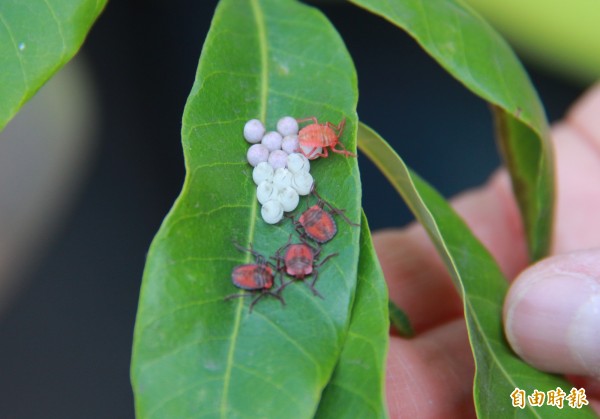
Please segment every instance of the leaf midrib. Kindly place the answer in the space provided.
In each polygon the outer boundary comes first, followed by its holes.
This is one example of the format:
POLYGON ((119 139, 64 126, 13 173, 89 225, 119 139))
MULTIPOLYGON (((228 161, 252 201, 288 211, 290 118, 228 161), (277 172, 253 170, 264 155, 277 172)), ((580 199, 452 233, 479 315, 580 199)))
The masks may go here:
MULTIPOLYGON (((258 0, 251 0, 250 5, 252 9, 257 28, 259 53, 261 65, 260 94, 260 121, 266 121, 267 96, 268 92, 268 66, 267 43, 266 27, 264 23, 264 15, 258 3, 258 0)), ((223 389, 220 410, 220 415, 222 419, 227 418, 227 404, 229 387, 234 360, 236 346, 241 322, 242 312, 244 305, 243 298, 238 298, 230 346, 227 357, 227 362, 223 382, 223 389)), ((250 219, 248 233, 249 242, 252 242, 255 234, 256 223, 253 221, 256 219, 258 208, 257 200, 253 198, 253 203, 251 207, 250 219)), ((246 262, 249 262, 251 258, 251 253, 246 254, 246 262)))

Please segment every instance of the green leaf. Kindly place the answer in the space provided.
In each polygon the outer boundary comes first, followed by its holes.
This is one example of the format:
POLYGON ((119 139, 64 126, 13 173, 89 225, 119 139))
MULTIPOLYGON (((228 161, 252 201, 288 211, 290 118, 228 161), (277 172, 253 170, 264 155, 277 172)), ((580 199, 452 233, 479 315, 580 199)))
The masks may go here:
MULTIPOLYGON (((233 267, 253 260, 252 256, 238 252, 231 241, 253 247, 268 258, 287 241, 294 228, 288 219, 273 227, 262 221, 246 153, 248 146, 241 135, 246 120, 259 117, 271 131, 280 117, 287 115, 298 117, 317 116, 320 120, 336 122, 348 118, 341 140, 349 150, 355 149, 357 85, 353 64, 338 34, 319 11, 293 1, 271 0, 225 0, 219 4, 203 49, 195 82, 184 111, 182 138, 187 173, 182 192, 163 223, 150 248, 144 274, 134 338, 132 373, 137 417, 287 417, 292 410, 297 418, 314 416, 323 390, 333 374, 346 340, 356 288, 360 230, 338 219, 338 234, 323 247, 323 254, 339 253, 320 268, 316 287, 324 299, 317 298, 300 280, 283 291, 287 306, 267 296, 249 313, 250 298, 239 298, 224 302, 226 296, 239 293, 230 280, 233 267)), ((360 186, 356 159, 335 155, 313 162, 311 170, 323 199, 344 210, 351 221, 360 220, 360 186)), ((314 204, 314 198, 303 198, 296 216, 305 206, 304 200, 314 204)))
POLYGON ((409 33, 441 66, 473 92, 492 104, 497 124, 498 140, 513 181, 513 188, 520 207, 528 240, 530 256, 535 260, 545 256, 549 250, 552 232, 554 192, 553 160, 548 127, 544 112, 537 95, 520 63, 506 42, 494 31, 492 27, 462 2, 455 0, 434 1, 412 0, 351 0, 351 2, 381 16, 409 33))
POLYGON ((537 65, 542 65, 544 69, 572 79, 583 84, 592 84, 600 78, 600 51, 597 43, 600 38, 600 3, 580 1, 572 2, 549 2, 545 0, 507 0, 500 2, 485 0, 466 0, 469 4, 493 24, 501 33, 506 34, 507 39, 530 60, 535 60, 537 65))
POLYGON ((406 313, 396 305, 393 301, 389 300, 388 303, 389 316, 391 324, 399 334, 400 336, 407 337, 411 337, 414 335, 414 331, 410 322, 410 320, 406 313))
POLYGON ((0 5, 0 132, 27 100, 59 69, 73 57, 80 47, 91 26, 106 4, 106 0, 1 0, 0 5))
POLYGON ((361 229, 361 237, 357 292, 353 306, 350 326, 341 356, 330 382, 323 393, 316 417, 321 418, 387 418, 387 409, 384 392, 385 374, 385 362, 389 337, 389 326, 387 308, 387 289, 382 271, 375 253, 366 219, 363 213, 361 229))
MULTIPOLYGON (((467 326, 476 366, 474 397, 478 417, 486 418, 527 417, 553 417, 558 408, 551 406, 533 407, 529 405, 523 410, 512 406, 510 395, 517 387, 531 394, 535 388, 545 392, 560 387, 568 393, 572 385, 559 377, 541 372, 525 363, 514 354, 505 339, 502 327, 502 307, 508 284, 493 258, 485 248, 473 235, 464 222, 435 190, 409 170, 392 148, 374 131, 361 124, 358 131, 359 147, 379 168, 405 201, 415 216, 424 227, 435 245, 463 298, 467 326)), ((561 417, 595 417, 589 409, 569 409, 560 410, 561 417)))

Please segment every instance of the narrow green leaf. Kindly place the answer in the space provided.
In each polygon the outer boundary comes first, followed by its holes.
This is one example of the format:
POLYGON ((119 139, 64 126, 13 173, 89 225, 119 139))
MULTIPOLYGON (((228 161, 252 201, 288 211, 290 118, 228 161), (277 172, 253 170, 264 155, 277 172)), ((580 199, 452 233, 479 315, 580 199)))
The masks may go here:
POLYGON ((552 225, 554 221, 554 200, 555 196, 554 181, 553 153, 550 145, 540 142, 535 132, 530 129, 513 116, 496 106, 492 106, 498 138, 498 144, 511 177, 513 190, 519 204, 525 225, 529 243, 530 259, 536 260, 547 255, 550 248, 552 236, 552 225))
MULTIPOLYGON (((466 321, 476 366, 474 397, 478 416, 484 418, 531 417, 551 417, 559 411, 552 406, 533 407, 529 405, 524 409, 513 407, 510 395, 517 387, 531 394, 535 389, 546 392, 561 387, 567 394, 572 386, 559 377, 541 372, 528 365, 514 354, 505 339, 502 327, 502 307, 508 284, 493 258, 485 248, 473 235, 464 222, 435 190, 409 170, 392 148, 375 132, 361 124, 358 131, 359 147, 379 168, 403 198, 415 216, 424 227, 435 245, 463 298, 466 321)), ((569 409, 560 410, 561 417, 595 417, 589 409, 569 409)))
POLYGON ((598 41, 600 37, 600 3, 583 1, 565 2, 549 2, 545 0, 506 0, 499 2, 484 0, 466 0, 469 4, 493 24, 501 33, 505 34, 508 40, 530 60, 534 60, 538 66, 542 65, 545 70, 564 76, 583 85, 594 83, 600 78, 600 51, 598 41))
MULTIPOLYGON (((252 256, 238 252, 232 244, 234 240, 269 257, 287 241, 294 228, 288 219, 273 227, 262 221, 249 166, 246 161, 247 144, 242 137, 243 126, 250 118, 260 118, 270 131, 284 114, 299 117, 315 116, 324 121, 337 122, 347 117, 346 129, 341 140, 351 150, 355 148, 357 86, 353 64, 338 34, 320 12, 292 0, 224 0, 219 4, 201 56, 196 79, 184 111, 182 137, 187 173, 182 192, 152 243, 145 268, 134 338, 132 377, 138 417, 289 417, 312 417, 341 354, 350 321, 351 305, 355 297, 360 230, 338 219, 338 234, 323 247, 323 254, 339 253, 320 268, 316 287, 324 299, 316 297, 301 281, 287 287, 283 294, 287 303, 284 308, 275 298, 263 298, 249 314, 249 298, 224 301, 226 296, 240 292, 231 284, 231 270, 237 265, 252 262, 252 256)), ((334 155, 314 162, 310 170, 317 181, 320 195, 334 206, 345 209, 350 220, 360 220, 360 187, 356 159, 334 155)), ((304 197, 296 214, 305 208, 304 197)))
POLYGON ((0 5, 0 132, 27 100, 59 69, 73 57, 80 47, 91 26, 106 4, 106 0, 1 0, 0 5))
POLYGON ((388 304, 389 316, 391 324, 396 330, 400 336, 407 337, 411 337, 414 335, 414 331, 410 322, 410 320, 406 313, 390 300, 389 300, 388 304))
POLYGON ((331 379, 322 396, 316 418, 387 418, 387 410, 384 391, 385 375, 385 363, 389 337, 389 328, 387 308, 387 289, 382 271, 375 253, 366 219, 363 213, 361 229, 360 252, 356 298, 353 305, 350 327, 339 362, 331 379))
POLYGON ((496 115, 498 140, 511 175, 515 194, 520 207, 528 240, 530 256, 535 260, 545 256, 549 250, 552 232, 554 195, 553 160, 547 121, 539 99, 527 75, 509 46, 494 30, 490 25, 459 0, 351 0, 351 2, 381 16, 409 33, 441 66, 473 92, 492 104, 496 115))

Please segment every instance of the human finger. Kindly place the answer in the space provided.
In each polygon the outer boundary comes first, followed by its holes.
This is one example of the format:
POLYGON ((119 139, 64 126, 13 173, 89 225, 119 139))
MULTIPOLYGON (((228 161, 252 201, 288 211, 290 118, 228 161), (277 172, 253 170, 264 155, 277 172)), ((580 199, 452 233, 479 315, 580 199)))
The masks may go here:
POLYGON ((410 340, 391 337, 388 356, 386 380, 386 392, 390 418, 464 418, 475 417, 472 394, 474 367, 473 361, 469 348, 465 324, 460 318, 450 322, 410 340))
MULTIPOLYGON (((553 129, 553 138, 556 150, 557 184, 557 210, 553 253, 560 253, 600 245, 600 217, 596 217, 600 210, 600 191, 596 179, 600 178, 600 119, 594 117, 600 113, 600 84, 573 107, 564 123, 557 124, 553 129)), ((374 241, 390 291, 390 298, 406 311, 418 332, 425 330, 459 315, 461 304, 457 294, 453 292, 449 276, 422 228, 413 225, 405 229, 391 230, 374 234, 374 241)), ((453 206, 495 258, 505 275, 510 279, 527 266, 528 260, 523 230, 517 206, 512 195, 509 178, 505 170, 500 170, 481 188, 467 192, 452 200, 453 206)))
MULTIPOLYGON (((420 225, 412 224, 404 229, 392 229, 376 232, 373 237, 374 245, 389 287, 390 298, 407 313, 416 332, 420 333, 434 326, 462 315, 462 302, 442 261, 428 236, 420 225)), ((507 275, 513 275, 526 265, 527 256, 517 209, 510 193, 507 178, 500 172, 490 180, 484 187, 464 193, 453 200, 453 204, 458 213, 463 216, 469 226, 495 256, 507 275)))
POLYGON ((504 308, 504 320, 506 336, 515 352, 530 364, 542 370, 550 372, 585 375, 600 379, 600 249, 592 249, 548 258, 523 271, 515 281, 507 296, 504 308))
POLYGON ((600 114, 600 83, 587 92, 570 110, 564 122, 554 128, 557 172, 557 202, 556 223, 553 254, 558 254, 600 246, 600 217, 597 216, 600 211, 600 187, 598 181, 600 177, 600 114))

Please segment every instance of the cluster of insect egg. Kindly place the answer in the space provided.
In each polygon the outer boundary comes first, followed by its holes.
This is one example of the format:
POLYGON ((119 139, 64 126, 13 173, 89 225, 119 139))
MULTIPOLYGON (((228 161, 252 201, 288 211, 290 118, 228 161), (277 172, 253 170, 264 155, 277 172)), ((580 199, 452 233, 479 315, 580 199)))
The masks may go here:
POLYGON ((298 136, 298 123, 293 117, 287 116, 280 119, 277 123, 277 131, 266 132, 265 128, 261 121, 254 119, 247 122, 244 127, 244 138, 253 145, 248 149, 247 158, 250 165, 254 167, 253 172, 253 179, 257 186, 257 198, 261 205, 261 215, 264 221, 270 224, 275 224, 283 218, 283 213, 293 211, 298 205, 300 196, 309 194, 313 184, 313 179, 310 173, 310 162, 303 154, 295 152, 299 149, 298 136))

